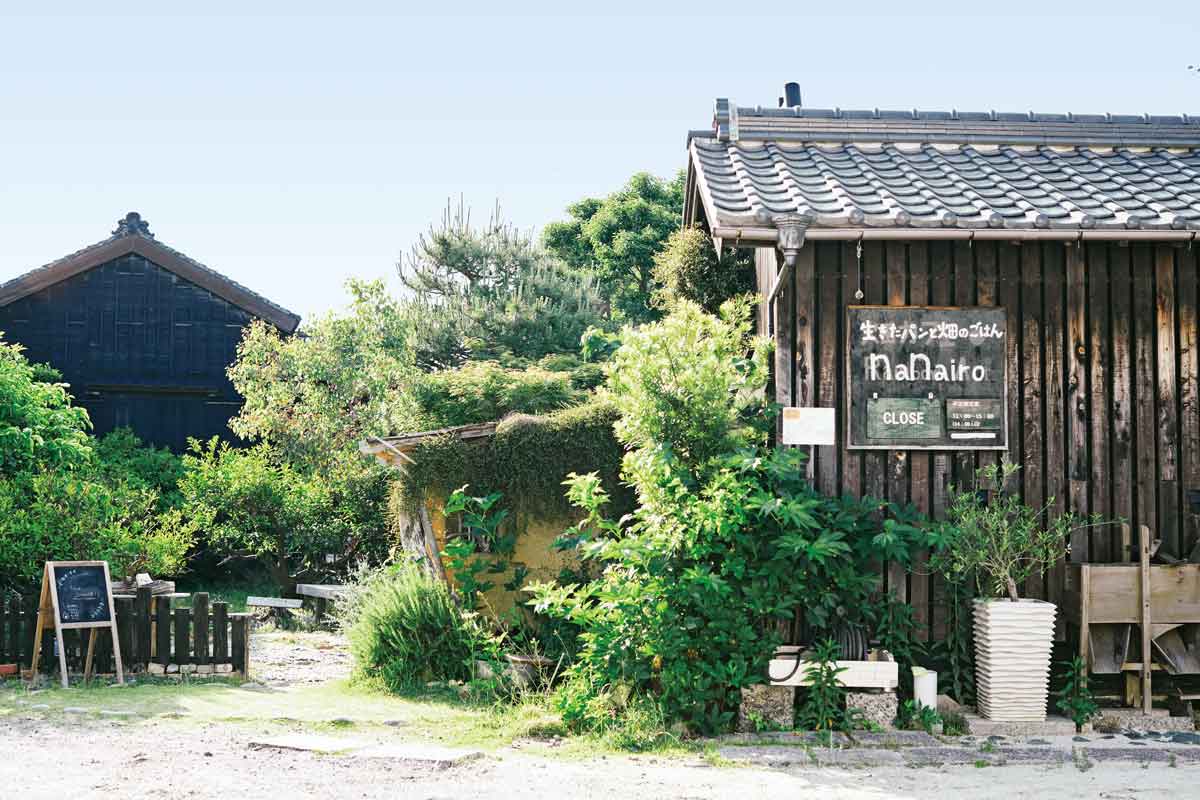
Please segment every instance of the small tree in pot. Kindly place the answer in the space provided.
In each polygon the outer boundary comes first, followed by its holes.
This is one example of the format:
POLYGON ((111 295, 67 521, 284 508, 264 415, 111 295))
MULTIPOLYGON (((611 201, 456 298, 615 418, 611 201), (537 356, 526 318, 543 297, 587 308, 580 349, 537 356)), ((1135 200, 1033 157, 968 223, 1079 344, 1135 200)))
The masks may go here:
POLYGON ((1067 553, 1070 532, 1097 522, 1068 513, 1051 516, 1052 497, 1041 507, 1029 507, 1015 494, 1002 491, 1020 468, 1008 461, 981 468, 976 474, 977 491, 954 490, 947 522, 932 532, 934 554, 930 564, 953 582, 976 582, 984 596, 975 601, 974 612, 977 700, 980 713, 988 719, 1010 721, 1042 721, 1045 717, 1056 606, 1046 601, 1019 598, 1019 588, 1031 575, 1041 575, 1067 553))

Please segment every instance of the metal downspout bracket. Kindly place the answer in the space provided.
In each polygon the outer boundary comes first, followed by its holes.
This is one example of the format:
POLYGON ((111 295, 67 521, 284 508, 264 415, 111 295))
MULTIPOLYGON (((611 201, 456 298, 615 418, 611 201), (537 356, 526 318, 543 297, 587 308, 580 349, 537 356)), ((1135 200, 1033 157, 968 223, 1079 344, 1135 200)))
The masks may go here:
POLYGON ((783 255, 784 263, 767 298, 768 304, 773 303, 792 269, 804 244, 807 229, 815 220, 815 215, 807 210, 802 212, 777 215, 771 221, 778 231, 777 247, 783 255))

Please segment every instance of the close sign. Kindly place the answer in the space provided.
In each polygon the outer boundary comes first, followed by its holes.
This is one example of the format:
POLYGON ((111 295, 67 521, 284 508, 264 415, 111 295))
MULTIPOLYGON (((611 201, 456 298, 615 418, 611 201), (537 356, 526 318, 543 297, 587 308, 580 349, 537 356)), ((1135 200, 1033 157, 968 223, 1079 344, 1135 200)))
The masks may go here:
POLYGON ((1007 337, 1005 308, 994 307, 849 306, 847 310, 848 447, 852 449, 956 449, 1007 450, 1006 401, 1006 359, 1007 337))

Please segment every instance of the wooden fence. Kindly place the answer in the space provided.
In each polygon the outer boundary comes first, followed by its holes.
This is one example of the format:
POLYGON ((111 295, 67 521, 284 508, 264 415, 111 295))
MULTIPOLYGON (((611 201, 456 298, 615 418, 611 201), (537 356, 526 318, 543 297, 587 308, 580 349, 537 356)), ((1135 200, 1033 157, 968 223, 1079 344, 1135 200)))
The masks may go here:
MULTIPOLYGON (((235 673, 244 677, 249 675, 249 614, 230 613, 225 602, 210 602, 207 592, 191 595, 191 606, 172 609, 170 597, 152 597, 149 588, 138 589, 136 597, 115 597, 117 627, 124 667, 128 672, 183 673, 235 673)), ((0 595, 0 663, 19 663, 24 670, 31 666, 37 617, 37 596, 0 595)), ((65 630, 64 635, 68 671, 83 672, 88 630, 65 630)), ((103 630, 96 639, 95 670, 102 674, 115 672, 110 638, 103 630)), ((40 645, 42 649, 41 668, 48 673, 57 667, 54 631, 46 630, 40 645)))

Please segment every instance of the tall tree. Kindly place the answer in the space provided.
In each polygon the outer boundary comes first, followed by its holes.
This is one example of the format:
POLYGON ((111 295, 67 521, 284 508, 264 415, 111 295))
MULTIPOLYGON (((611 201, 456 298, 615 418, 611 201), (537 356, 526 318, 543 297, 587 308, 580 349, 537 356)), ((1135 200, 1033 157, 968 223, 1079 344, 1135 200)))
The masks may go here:
POLYGON ((603 198, 585 198, 567 207, 570 219, 546 225, 542 238, 544 246, 571 266, 595 273, 620 316, 626 321, 643 322, 659 316, 654 303, 655 281, 655 257, 670 236, 681 224, 685 175, 681 172, 669 181, 645 173, 635 174, 623 188, 603 198))
POLYGON ((552 354, 577 352, 583 331, 604 321, 605 306, 595 280, 550 255, 530 237, 502 221, 498 208, 485 226, 473 226, 467 208, 461 202, 456 210, 448 206, 440 224, 421 236, 408 258, 398 264, 399 279, 412 295, 407 310, 412 319, 413 345, 416 361, 426 371, 457 366, 468 360, 494 360, 521 365, 552 354))

